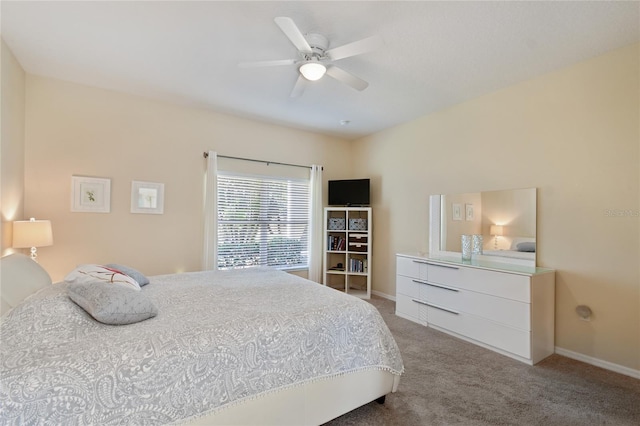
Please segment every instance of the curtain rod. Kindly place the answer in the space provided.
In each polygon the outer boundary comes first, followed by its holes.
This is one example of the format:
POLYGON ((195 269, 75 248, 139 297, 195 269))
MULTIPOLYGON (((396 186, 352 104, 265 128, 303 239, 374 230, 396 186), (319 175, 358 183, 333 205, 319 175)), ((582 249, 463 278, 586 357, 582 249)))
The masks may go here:
MULTIPOLYGON (((270 164, 287 166, 304 168, 311 169, 311 166, 300 165, 287 163, 278 162, 262 160, 254 159, 239 157, 220 155, 218 155, 219 158, 223 158, 239 160, 255 162, 264 163, 268 165, 270 164)), ((204 158, 208 158, 208 152, 203 152, 204 158)))

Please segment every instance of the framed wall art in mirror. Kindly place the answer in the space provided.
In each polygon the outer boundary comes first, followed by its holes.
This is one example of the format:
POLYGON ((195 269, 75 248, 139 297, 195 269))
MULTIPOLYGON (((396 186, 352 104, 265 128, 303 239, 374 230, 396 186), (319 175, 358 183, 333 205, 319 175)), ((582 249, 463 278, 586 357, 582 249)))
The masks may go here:
POLYGON ((472 193, 431 195, 430 200, 430 238, 429 245, 430 255, 461 255, 461 235, 481 235, 483 242, 482 255, 473 255, 478 259, 536 267, 536 221, 537 199, 536 188, 510 190, 488 191, 472 193), (471 211, 466 207, 465 221, 455 220, 455 212, 460 205, 471 206, 471 211))
POLYGON ((462 209, 461 204, 452 204, 452 209, 451 207, 452 213, 452 220, 461 221, 462 219, 462 209))

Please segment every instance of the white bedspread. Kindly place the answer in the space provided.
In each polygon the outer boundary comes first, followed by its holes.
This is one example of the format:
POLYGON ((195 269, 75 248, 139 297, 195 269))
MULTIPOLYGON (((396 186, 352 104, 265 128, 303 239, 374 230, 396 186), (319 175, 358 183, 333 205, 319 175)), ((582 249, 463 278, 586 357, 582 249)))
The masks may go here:
POLYGON ((536 256, 536 252, 524 252, 513 250, 484 250, 482 254, 487 256, 491 256, 504 257, 516 259, 531 260, 535 261, 536 256))
POLYGON ((256 268, 239 271, 201 272, 151 277, 151 283, 142 289, 160 309, 157 317, 135 324, 120 326, 105 325, 95 321, 67 297, 65 283, 55 284, 36 293, 4 317, 1 324, 0 424, 165 424, 198 417, 237 402, 305 382, 365 369, 382 369, 400 375, 404 368, 396 343, 377 310, 369 303, 286 273, 266 268, 256 268))

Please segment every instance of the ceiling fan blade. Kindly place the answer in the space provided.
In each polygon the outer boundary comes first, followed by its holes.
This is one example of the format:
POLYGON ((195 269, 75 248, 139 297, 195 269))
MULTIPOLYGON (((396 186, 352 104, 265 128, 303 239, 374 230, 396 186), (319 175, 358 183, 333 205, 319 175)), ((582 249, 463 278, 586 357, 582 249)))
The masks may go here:
POLYGON ((293 98, 301 96, 306 86, 306 82, 307 80, 301 75, 299 75, 298 78, 290 95, 293 98))
POLYGON ((312 53, 312 49, 302 33, 298 28, 292 19, 287 17, 277 17, 273 19, 275 22, 298 50, 298 51, 306 53, 312 53))
POLYGON ((342 69, 335 66, 328 66, 327 69, 326 74, 335 79, 341 82, 346 84, 355 89, 361 91, 367 88, 369 84, 365 81, 342 69))
POLYGON ((286 59, 284 60, 276 60, 262 61, 242 62, 238 63, 238 67, 243 68, 265 67, 276 66, 290 65, 294 65, 297 61, 296 59, 286 59))
POLYGON ((332 60, 337 60, 357 55, 371 51, 375 49, 382 44, 382 39, 378 36, 374 36, 350 43, 327 50, 326 55, 332 60))

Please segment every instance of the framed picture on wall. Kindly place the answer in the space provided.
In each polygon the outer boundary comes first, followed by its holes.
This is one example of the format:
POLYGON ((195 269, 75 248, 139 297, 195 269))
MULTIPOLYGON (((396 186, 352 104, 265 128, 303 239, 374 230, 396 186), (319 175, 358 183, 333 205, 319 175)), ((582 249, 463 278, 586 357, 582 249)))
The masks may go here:
POLYGON ((164 184, 160 183, 139 181, 132 181, 131 198, 131 213, 156 214, 163 214, 164 198, 164 184))
POLYGON ((106 178, 100 178, 80 176, 72 176, 71 189, 71 212, 110 213, 110 179, 106 178))
POLYGON ((462 208, 461 204, 453 203, 452 206, 452 220, 457 221, 461 221, 462 219, 462 208))
POLYGON ((474 219, 474 212, 473 205, 471 204, 466 204, 465 207, 465 217, 466 221, 473 221, 474 219))

